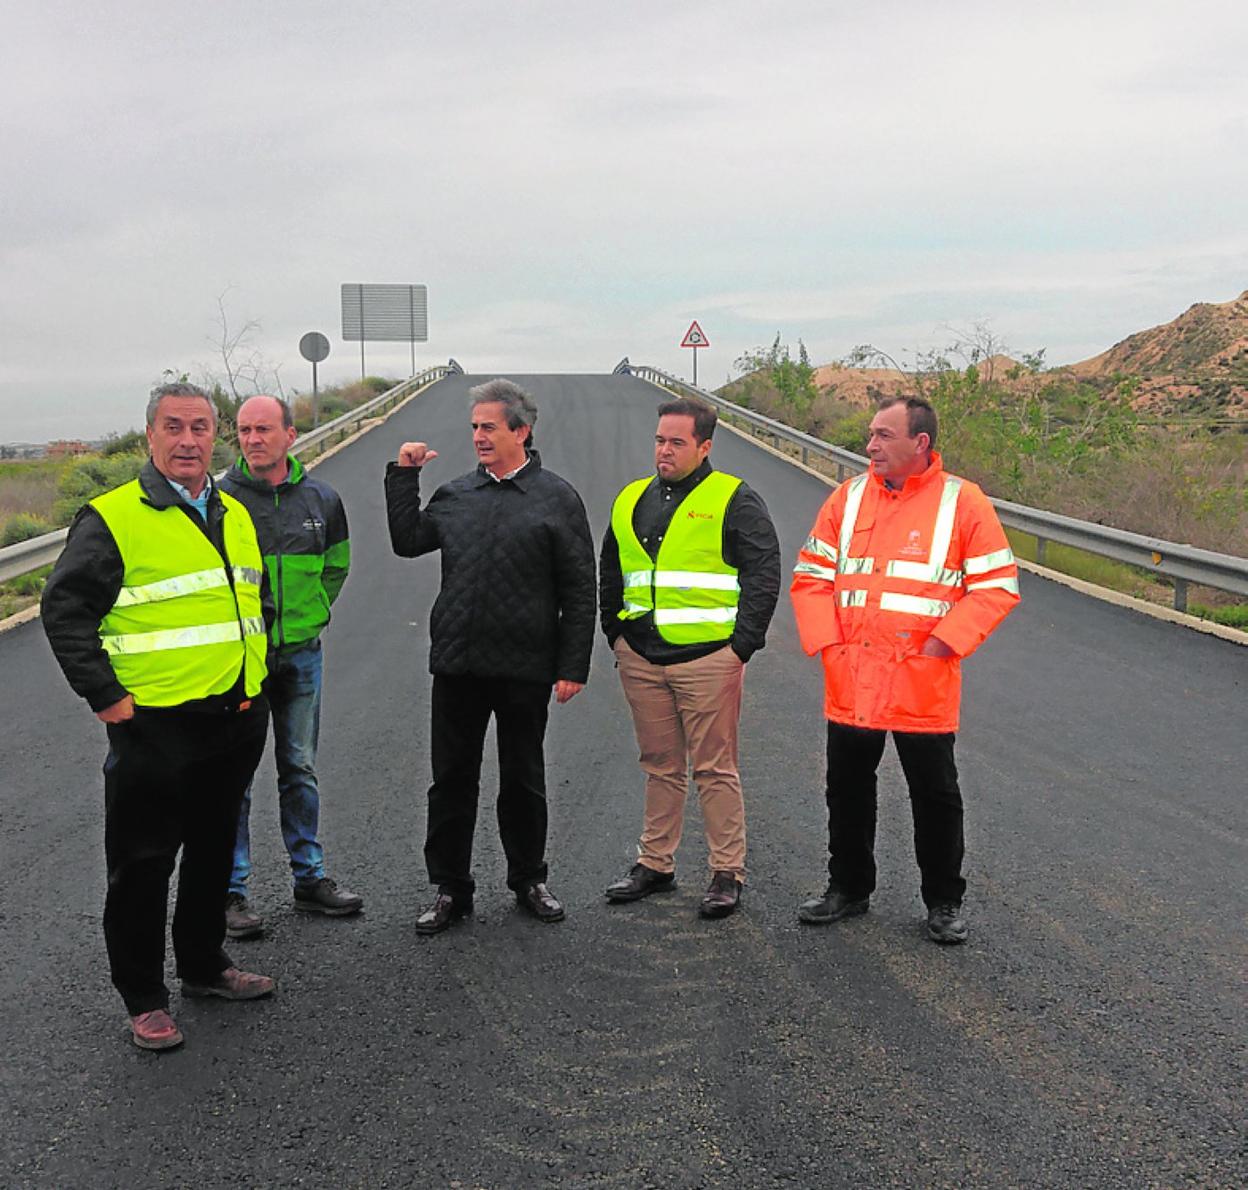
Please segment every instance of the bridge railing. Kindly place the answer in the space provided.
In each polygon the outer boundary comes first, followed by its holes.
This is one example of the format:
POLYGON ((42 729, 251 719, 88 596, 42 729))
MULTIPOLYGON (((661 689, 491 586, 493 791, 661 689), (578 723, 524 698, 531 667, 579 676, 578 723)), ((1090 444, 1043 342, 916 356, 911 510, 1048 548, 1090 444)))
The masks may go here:
MULTIPOLYGON (((1046 542, 1060 543, 1167 577, 1173 584, 1175 609, 1186 611, 1188 583, 1195 584, 1243 596, 1248 595, 1248 559, 1201 549, 1021 505, 991 497, 1004 526, 1033 535, 1037 544, 1037 562, 1044 564, 1046 542)), ((647 365, 630 365, 626 357, 615 369, 616 374, 631 374, 675 393, 700 397, 748 427, 755 436, 769 439, 774 448, 798 455, 805 466, 818 459, 839 481, 868 469, 869 459, 823 441, 647 365)))
MULTIPOLYGON (((379 416, 422 389, 452 374, 462 374, 463 368, 453 358, 448 363, 425 370, 320 427, 297 438, 290 451, 299 458, 314 459, 356 432, 364 422, 379 416)), ((64 546, 68 530, 64 528, 0 549, 0 583, 50 564, 56 560, 64 546)))

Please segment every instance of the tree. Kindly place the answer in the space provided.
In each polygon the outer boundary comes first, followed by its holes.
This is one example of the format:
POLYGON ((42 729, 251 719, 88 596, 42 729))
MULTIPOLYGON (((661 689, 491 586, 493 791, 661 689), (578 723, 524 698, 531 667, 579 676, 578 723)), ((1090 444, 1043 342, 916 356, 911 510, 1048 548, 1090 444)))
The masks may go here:
POLYGON ((208 377, 214 385, 218 385, 230 396, 235 410, 247 397, 261 393, 285 396, 280 376, 280 364, 272 365, 255 344, 254 340, 261 330, 261 323, 255 319, 245 319, 240 326, 232 326, 225 302, 230 287, 216 297, 218 311, 216 330, 210 340, 222 365, 223 377, 209 372, 208 377))
POLYGON ((818 394, 814 381, 814 369, 803 341, 799 338, 799 352, 797 361, 792 360, 789 346, 781 342, 781 335, 778 331, 770 349, 758 348, 739 357, 734 365, 741 375, 760 374, 774 389, 781 405, 798 414, 806 414, 818 394))

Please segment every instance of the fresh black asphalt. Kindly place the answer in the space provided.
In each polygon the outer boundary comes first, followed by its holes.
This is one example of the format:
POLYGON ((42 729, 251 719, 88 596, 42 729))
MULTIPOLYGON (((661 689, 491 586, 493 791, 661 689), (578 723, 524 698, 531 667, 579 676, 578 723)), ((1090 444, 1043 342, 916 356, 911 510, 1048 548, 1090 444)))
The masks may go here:
MULTIPOLYGON (((269 922, 262 940, 231 945, 237 962, 278 978, 278 996, 255 1004, 173 1000, 187 1044, 164 1056, 135 1050, 107 974, 101 935, 103 728, 65 686, 36 622, 0 637, 0 844, 5 880, 0 905, 0 1185, 33 1187, 312 1186, 522 1187, 1237 1186, 1248 1184, 1246 1125, 1248 650, 1023 577, 1024 604, 967 665, 959 757, 967 805, 970 942, 947 950, 925 940, 901 773, 890 749, 881 773, 880 885, 867 916, 824 929, 798 925, 795 906, 825 883, 819 667, 801 654, 784 597, 767 647, 748 665, 742 746, 752 869, 741 913, 721 922, 700 921, 695 909, 707 877, 696 797, 691 797, 676 892, 624 907, 605 904, 600 890, 633 862, 642 791, 627 711, 601 639, 587 690, 550 714, 551 886, 568 906, 567 922, 546 927, 520 914, 505 887, 486 768, 476 856, 477 918, 438 938, 417 937, 412 921, 427 896, 421 852, 428 759, 427 616, 438 581, 438 559, 398 560, 388 550, 381 475, 403 439, 427 439, 441 455, 426 471, 427 490, 472 466, 465 389, 483 376, 438 384, 317 470, 345 496, 355 564, 328 635, 322 748, 323 830, 331 874, 368 898, 362 917, 327 921, 293 910, 267 755, 253 808, 254 902, 269 922)), ((616 489, 650 470, 656 389, 628 377, 532 376, 543 462, 578 486, 599 539, 616 489)), ((746 478, 767 500, 791 560, 828 490, 818 481, 722 429, 713 461, 746 478)))

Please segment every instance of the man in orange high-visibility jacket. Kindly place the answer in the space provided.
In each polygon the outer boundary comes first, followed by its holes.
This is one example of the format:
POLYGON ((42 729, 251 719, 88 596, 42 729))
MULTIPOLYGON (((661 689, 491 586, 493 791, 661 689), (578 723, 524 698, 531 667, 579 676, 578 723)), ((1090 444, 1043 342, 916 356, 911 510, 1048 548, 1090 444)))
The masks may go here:
POLYGON ((876 772, 891 730, 909 789, 928 933, 938 943, 961 943, 968 934, 962 915, 963 808, 953 751, 960 704, 960 661, 975 650, 1019 602, 1015 560, 993 507, 978 485, 945 472, 936 450, 937 418, 928 401, 912 397, 885 400, 870 423, 870 471, 845 483, 826 501, 799 556, 791 591, 802 646, 808 654, 820 653, 824 668, 830 880, 825 894, 802 903, 799 919, 821 925, 866 912, 875 884, 876 772))

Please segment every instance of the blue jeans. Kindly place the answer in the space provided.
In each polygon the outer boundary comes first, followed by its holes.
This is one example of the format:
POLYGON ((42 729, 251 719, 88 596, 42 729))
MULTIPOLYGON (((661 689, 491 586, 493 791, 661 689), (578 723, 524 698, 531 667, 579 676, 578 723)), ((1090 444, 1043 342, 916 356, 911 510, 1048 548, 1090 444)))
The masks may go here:
MULTIPOLYGON (((295 883, 312 883, 325 875, 323 849, 318 841, 319 795, 315 766, 318 742, 322 679, 322 653, 319 639, 306 645, 274 656, 266 689, 272 713, 281 828, 295 883)), ((244 895, 250 874, 249 817, 254 778, 244 794, 239 817, 229 891, 244 895)))

